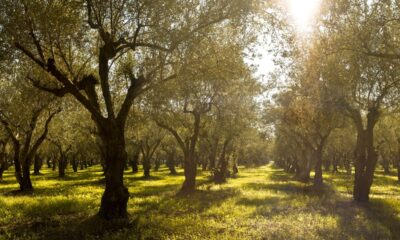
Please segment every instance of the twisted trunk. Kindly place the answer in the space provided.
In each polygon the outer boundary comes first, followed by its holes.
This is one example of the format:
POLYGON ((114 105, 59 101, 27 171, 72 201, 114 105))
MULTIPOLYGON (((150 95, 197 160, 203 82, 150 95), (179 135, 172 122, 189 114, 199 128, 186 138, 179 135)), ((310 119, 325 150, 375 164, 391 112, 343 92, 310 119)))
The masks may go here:
POLYGON ((129 193, 123 182, 123 178, 125 163, 127 160, 127 154, 125 148, 124 129, 111 120, 109 123, 104 125, 104 127, 100 126, 100 134, 105 150, 105 161, 106 165, 105 174, 106 186, 101 200, 101 204, 98 215, 108 220, 124 218, 128 218, 127 208, 127 204, 129 197, 129 193))
POLYGON ((377 162, 377 153, 374 148, 374 127, 376 123, 379 116, 377 110, 371 109, 367 116, 367 124, 366 129, 363 129, 362 122, 357 121, 357 142, 355 152, 355 173, 354 186, 353 197, 355 201, 362 202, 368 202, 369 200, 370 189, 373 182, 373 178, 375 169, 377 162))
POLYGON ((184 155, 184 173, 185 179, 182 186, 181 191, 186 193, 195 191, 196 185, 197 165, 196 160, 192 153, 187 151, 184 155))

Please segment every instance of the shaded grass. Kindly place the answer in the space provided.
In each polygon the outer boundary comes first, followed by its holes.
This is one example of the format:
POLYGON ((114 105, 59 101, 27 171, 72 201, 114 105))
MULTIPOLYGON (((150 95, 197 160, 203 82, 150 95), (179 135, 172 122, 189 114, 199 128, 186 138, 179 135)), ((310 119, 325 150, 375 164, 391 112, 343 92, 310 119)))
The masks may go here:
POLYGON ((166 168, 153 173, 152 179, 143 179, 141 172, 136 174, 126 171, 125 182, 130 192, 128 210, 132 218, 132 223, 128 228, 99 235, 93 228, 102 229, 103 225, 95 221, 87 221, 97 212, 104 186, 102 173, 100 167, 94 167, 75 173, 69 170, 65 179, 59 179, 56 172, 46 169, 42 171, 43 175, 33 176, 35 190, 33 194, 28 196, 9 196, 4 194, 18 188, 11 170, 5 173, 4 182, 0 183, 0 239, 400 239, 400 186, 393 175, 386 176, 378 172, 375 180, 369 205, 359 205, 351 201, 352 178, 343 173, 333 174, 325 174, 326 184, 317 190, 310 185, 293 181, 292 176, 270 166, 266 166, 254 169, 240 169, 239 177, 229 180, 226 184, 216 185, 207 180, 209 173, 199 171, 198 190, 190 195, 177 195, 183 181, 182 170, 178 168, 179 176, 171 176, 166 168))

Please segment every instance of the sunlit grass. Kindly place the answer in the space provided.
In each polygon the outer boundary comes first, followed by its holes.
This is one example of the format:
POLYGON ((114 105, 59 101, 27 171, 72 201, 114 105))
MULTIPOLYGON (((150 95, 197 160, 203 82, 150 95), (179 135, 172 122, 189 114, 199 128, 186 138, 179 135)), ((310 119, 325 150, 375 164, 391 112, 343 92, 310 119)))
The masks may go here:
MULTIPOLYGON (((343 173, 333 174, 325 174, 327 184, 323 189, 315 190, 309 185, 293 181, 292 177, 270 166, 254 169, 240 169, 239 176, 222 185, 216 185, 208 181, 209 172, 199 173, 198 191, 189 197, 177 194, 183 180, 182 169, 179 176, 170 176, 166 168, 152 173, 153 178, 149 180, 142 179, 142 173, 132 174, 127 170, 125 180, 131 194, 128 207, 132 219, 139 218, 135 227, 103 235, 102 239, 135 239, 139 236, 144 239, 332 239, 400 239, 400 187, 394 176, 385 176, 378 171, 374 184, 371 204, 364 206, 351 202, 352 178, 343 173)), ((11 170, 5 174, 4 182, 0 184, 0 239, 82 239, 83 235, 77 230, 83 221, 96 213, 103 189, 102 175, 99 167, 94 167, 77 173, 67 172, 67 179, 57 179, 57 173, 47 169, 42 170, 43 175, 33 177, 35 191, 33 195, 23 196, 8 195, 9 192, 18 188, 11 170)), ((84 236, 88 239, 99 239, 92 236, 84 236)))

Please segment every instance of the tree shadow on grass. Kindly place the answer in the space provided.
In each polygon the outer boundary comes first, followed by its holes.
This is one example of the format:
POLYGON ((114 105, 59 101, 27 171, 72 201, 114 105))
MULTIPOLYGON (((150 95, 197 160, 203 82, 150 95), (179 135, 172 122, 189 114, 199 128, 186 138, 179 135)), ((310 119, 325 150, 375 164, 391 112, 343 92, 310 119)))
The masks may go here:
POLYGON ((391 234, 392 239, 400 239, 400 214, 399 210, 395 208, 390 204, 386 201, 382 199, 374 199, 367 205, 363 206, 366 211, 368 218, 373 219, 375 219, 388 228, 391 234))

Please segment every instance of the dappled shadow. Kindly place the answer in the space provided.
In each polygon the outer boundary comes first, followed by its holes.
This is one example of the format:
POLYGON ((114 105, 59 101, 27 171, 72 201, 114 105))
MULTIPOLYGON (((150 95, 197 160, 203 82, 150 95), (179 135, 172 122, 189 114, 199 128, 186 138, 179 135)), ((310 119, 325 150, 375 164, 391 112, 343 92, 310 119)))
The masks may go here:
POLYGON ((369 218, 378 220, 381 224, 387 227, 390 231, 393 240, 394 239, 400 239, 400 214, 399 210, 395 208, 390 204, 386 201, 381 199, 373 199, 368 205, 364 205, 363 207, 366 211, 369 218))
MULTIPOLYGON (((191 228, 187 232, 196 231, 220 231, 222 224, 223 230, 237 228, 241 231, 249 231, 251 227, 261 239, 266 232, 265 239, 288 239, 280 236, 288 236, 292 239, 306 239, 308 233, 313 234, 311 239, 391 239, 398 239, 400 228, 398 211, 393 203, 373 198, 370 205, 360 205, 336 191, 333 184, 345 180, 341 175, 319 188, 315 188, 310 184, 300 183, 292 180, 291 176, 282 171, 273 168, 246 171, 236 179, 229 179, 228 184, 216 185, 206 177, 207 173, 203 172, 197 182, 197 190, 190 194, 178 194, 183 181, 181 176, 174 177, 165 169, 154 174, 155 178, 149 181, 142 179, 142 173, 126 174, 125 182, 130 192, 129 211, 133 219, 142 218, 144 225, 134 224, 121 230, 102 231, 107 227, 92 220, 92 216, 97 212, 103 187, 101 171, 81 172, 74 180, 60 181, 57 177, 48 178, 56 181, 42 183, 36 188, 33 196, 19 199, 6 208, 14 212, 8 214, 7 226, 0 226, 0 235, 9 234, 11 239, 30 235, 34 239, 135 239, 140 235, 140 231, 146 232, 148 236, 160 236, 174 238, 181 228, 191 228), (294 235, 284 235, 288 230, 295 234, 298 229, 303 229, 302 236, 298 238, 294 235), (13 222, 14 216, 18 216, 19 223, 13 222), (202 225, 210 221, 212 225, 202 225), (317 223, 322 220, 327 222, 317 223), (273 233, 279 235, 267 235, 273 233)), ((11 199, 0 199, 0 206, 10 204, 11 199)), ((388 194, 383 193, 380 189, 374 196, 387 198, 388 194)), ((383 190, 397 194, 399 189, 395 187, 383 190)), ((220 238, 225 239, 225 235, 220 238)))

